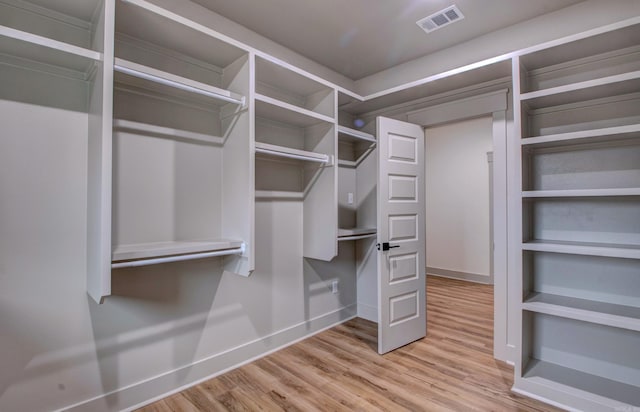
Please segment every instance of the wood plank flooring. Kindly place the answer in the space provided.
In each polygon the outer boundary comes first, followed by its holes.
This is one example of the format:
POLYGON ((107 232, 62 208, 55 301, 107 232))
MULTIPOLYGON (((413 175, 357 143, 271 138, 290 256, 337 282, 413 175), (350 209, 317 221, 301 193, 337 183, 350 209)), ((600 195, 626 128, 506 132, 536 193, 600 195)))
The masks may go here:
POLYGON ((376 353, 377 328, 375 324, 358 318, 314 336, 252 363, 140 409, 144 412, 197 411, 451 411, 557 411, 554 407, 509 392, 513 378, 513 368, 493 359, 493 289, 489 286, 429 276, 427 291, 428 318, 427 337, 383 356, 376 353))

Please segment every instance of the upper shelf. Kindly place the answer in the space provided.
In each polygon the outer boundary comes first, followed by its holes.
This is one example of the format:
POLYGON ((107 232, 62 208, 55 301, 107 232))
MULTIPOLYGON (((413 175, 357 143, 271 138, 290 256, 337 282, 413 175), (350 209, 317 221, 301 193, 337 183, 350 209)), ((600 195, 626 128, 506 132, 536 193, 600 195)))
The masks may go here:
POLYGON ((640 124, 627 125, 611 127, 564 133, 532 137, 522 139, 522 145, 534 146, 537 148, 547 148, 567 145, 574 142, 579 143, 599 143, 608 141, 632 139, 640 138, 640 124))
POLYGON ((259 117, 297 126, 304 127, 315 125, 319 123, 333 123, 334 119, 330 117, 305 109, 296 106, 267 96, 255 93, 255 104, 256 116, 259 117))
POLYGON ((197 61, 197 65, 189 68, 189 76, 185 73, 175 73, 184 77, 194 76, 194 80, 206 83, 207 71, 223 69, 247 54, 247 51, 219 39, 211 29, 187 21, 182 17, 141 0, 116 1, 116 18, 115 22, 116 36, 116 55, 127 60, 136 61, 137 56, 143 55, 158 64, 157 69, 168 71, 175 66, 176 60, 192 60, 197 61), (198 66, 206 67, 200 79, 198 66), (134 47, 124 47, 125 44, 134 47))
POLYGON ((59 2, 42 1, 34 2, 6 0, 0 2, 0 54, 20 59, 25 62, 36 62, 78 73, 81 78, 86 77, 96 61, 100 61, 102 57, 100 51, 92 48, 94 24, 92 20, 94 16, 99 16, 98 9, 102 5, 97 1, 89 0, 82 2, 63 4, 59 2))
POLYGON ((621 74, 551 88, 522 94, 520 98, 531 109, 556 106, 597 99, 628 94, 640 91, 640 70, 627 73, 621 74))
POLYGON ((304 112, 311 112, 326 118, 335 119, 335 90, 301 73, 260 57, 256 57, 256 91, 260 95, 280 101, 286 104, 299 109, 304 112))
POLYGON ((597 55, 610 52, 613 50, 619 50, 634 47, 640 44, 640 25, 636 24, 579 40, 567 43, 528 54, 521 57, 521 62, 527 70, 533 70, 575 61, 597 55))
POLYGON ((221 104, 231 103, 238 105, 244 105, 245 100, 243 96, 231 92, 226 90, 186 78, 128 61, 116 57, 115 62, 114 70, 122 75, 117 77, 117 80, 122 83, 159 91, 166 94, 182 96, 187 95, 196 95, 205 97, 221 104))

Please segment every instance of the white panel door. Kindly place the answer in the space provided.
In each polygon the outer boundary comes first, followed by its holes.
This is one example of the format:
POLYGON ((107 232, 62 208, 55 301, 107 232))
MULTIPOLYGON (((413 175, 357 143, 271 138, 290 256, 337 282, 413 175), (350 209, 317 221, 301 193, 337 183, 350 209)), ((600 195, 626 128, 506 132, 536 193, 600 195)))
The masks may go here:
POLYGON ((424 132, 420 126, 382 117, 377 117, 379 167, 378 182, 378 246, 379 250, 378 271, 378 353, 383 354, 426 336, 426 310, 425 255, 424 132))

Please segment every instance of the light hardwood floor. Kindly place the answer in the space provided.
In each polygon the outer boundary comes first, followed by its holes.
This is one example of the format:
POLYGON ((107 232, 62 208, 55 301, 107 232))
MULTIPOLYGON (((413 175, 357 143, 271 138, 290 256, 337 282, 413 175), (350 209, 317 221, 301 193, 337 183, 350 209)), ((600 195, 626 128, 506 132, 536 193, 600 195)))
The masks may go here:
POLYGON ((140 409, 145 412, 190 411, 252 411, 257 410, 316 411, 403 411, 554 411, 558 409, 510 392, 513 376, 513 368, 492 358, 493 313, 493 287, 429 276, 427 290, 428 319, 427 337, 380 357, 375 350, 377 331, 375 324, 358 318, 314 336, 252 363, 140 409))

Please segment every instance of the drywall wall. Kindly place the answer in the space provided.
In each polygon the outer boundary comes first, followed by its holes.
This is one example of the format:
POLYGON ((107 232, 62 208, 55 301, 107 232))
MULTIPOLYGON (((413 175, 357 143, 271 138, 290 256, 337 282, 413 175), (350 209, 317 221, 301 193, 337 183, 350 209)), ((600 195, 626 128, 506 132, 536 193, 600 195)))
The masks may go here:
POLYGON ((634 17, 640 16, 640 2, 636 0, 618 0, 614 1, 588 0, 569 7, 481 36, 472 40, 408 62, 355 81, 355 91, 363 96, 375 95, 380 92, 395 88, 402 88, 407 84, 432 76, 439 78, 442 73, 481 61, 553 40, 579 33, 634 17))
POLYGON ((486 153, 492 150, 493 122, 491 117, 482 117, 425 129, 426 163, 426 200, 427 252, 426 257, 428 273, 460 278, 482 282, 490 282, 490 213, 489 170, 486 153))
POLYGON ((0 346, 0 411, 49 411, 74 406, 73 410, 108 411, 125 409, 227 369, 355 315, 355 279, 352 249, 340 250, 340 257, 329 263, 302 260, 302 203, 281 201, 256 202, 256 271, 248 278, 223 273, 221 258, 117 270, 113 271, 113 295, 98 306, 86 293, 87 129, 88 115, 80 109, 86 106, 86 83, 61 79, 30 77, 34 90, 22 81, 21 72, 0 65, 3 82, 0 91, 0 120, 4 126, 0 146, 0 346), (29 102, 17 102, 20 93, 11 93, 9 84, 22 85, 29 102), (65 86, 65 99, 49 99, 51 92, 58 93, 57 84, 65 86), (331 294, 331 281, 339 280, 339 294, 331 294))

